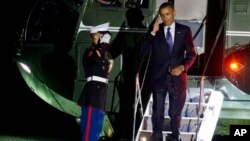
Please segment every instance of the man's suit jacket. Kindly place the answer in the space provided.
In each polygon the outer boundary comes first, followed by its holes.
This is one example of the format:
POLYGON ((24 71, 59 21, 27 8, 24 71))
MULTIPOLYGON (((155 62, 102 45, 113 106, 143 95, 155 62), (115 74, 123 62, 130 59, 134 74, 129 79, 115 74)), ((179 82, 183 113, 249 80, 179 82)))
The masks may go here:
POLYGON ((173 84, 179 89, 177 90, 185 91, 186 89, 187 71, 193 63, 195 61, 196 55, 192 37, 191 29, 187 26, 177 23, 176 22, 175 31, 175 35, 173 48, 171 53, 169 50, 165 37, 164 28, 164 26, 162 22, 159 26, 159 30, 157 31, 155 36, 153 36, 150 32, 146 34, 144 41, 143 40, 141 51, 144 53, 149 53, 149 51, 152 51, 152 67, 151 78, 152 88, 153 92, 154 92, 161 89, 166 79, 167 75, 170 75, 170 69, 171 69, 179 65, 184 65, 185 69, 179 76, 171 76, 173 81, 173 84))

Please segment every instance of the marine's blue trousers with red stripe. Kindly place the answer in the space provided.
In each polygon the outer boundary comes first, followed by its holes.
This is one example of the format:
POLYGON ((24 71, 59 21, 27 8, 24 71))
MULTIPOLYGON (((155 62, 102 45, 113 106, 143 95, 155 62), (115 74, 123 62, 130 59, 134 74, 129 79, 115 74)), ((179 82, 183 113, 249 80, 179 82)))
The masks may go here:
POLYGON ((88 106, 81 106, 82 111, 81 118, 81 122, 80 126, 81 130, 81 141, 98 141, 102 130, 102 128, 104 117, 104 112, 100 109, 94 107, 88 106))

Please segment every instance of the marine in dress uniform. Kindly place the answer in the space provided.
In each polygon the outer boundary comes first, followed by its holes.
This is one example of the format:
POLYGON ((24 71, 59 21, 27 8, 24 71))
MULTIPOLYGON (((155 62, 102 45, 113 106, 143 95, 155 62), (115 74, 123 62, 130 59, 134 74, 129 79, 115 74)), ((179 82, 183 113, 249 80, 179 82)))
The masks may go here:
POLYGON ((109 45, 109 41, 111 37, 110 33, 108 31, 109 26, 109 22, 90 28, 90 32, 92 39, 92 43, 85 51, 82 59, 83 67, 85 72, 85 76, 87 81, 86 85, 84 87, 80 97, 78 103, 81 107, 82 111, 81 116, 81 121, 80 125, 81 131, 81 141, 98 141, 102 128, 104 117, 106 99, 107 95, 108 85, 108 79, 107 79, 110 69, 111 62, 111 58, 108 52, 109 45))

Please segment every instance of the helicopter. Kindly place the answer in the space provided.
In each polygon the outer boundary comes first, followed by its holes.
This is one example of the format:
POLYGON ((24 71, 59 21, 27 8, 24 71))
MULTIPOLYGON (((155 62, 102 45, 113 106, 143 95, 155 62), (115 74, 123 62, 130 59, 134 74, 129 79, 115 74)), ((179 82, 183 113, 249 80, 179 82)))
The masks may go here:
MULTIPOLYGON (((157 14, 158 9, 163 0, 72 0, 38 0, 33 7, 28 16, 26 26, 20 31, 20 37, 17 41, 16 52, 13 57, 25 82, 30 88, 39 98, 53 107, 65 113, 76 117, 80 117, 81 111, 77 103, 81 90, 86 82, 81 62, 83 51, 89 45, 91 41, 89 34, 90 27, 110 20, 111 25, 109 29, 112 34, 111 42, 117 40, 119 33, 138 33, 145 34, 150 27, 151 23, 157 14), (143 29, 129 27, 126 17, 126 12, 133 7, 139 7, 144 17, 142 23, 147 28, 143 29)), ((190 26, 193 32, 195 46, 198 54, 198 58, 195 63, 194 67, 190 69, 190 80, 199 86, 201 76, 206 76, 209 84, 215 89, 222 91, 224 95, 224 100, 230 103, 231 101, 239 103, 250 100, 250 89, 248 86, 250 69, 249 66, 250 43, 249 39, 250 33, 246 19, 250 19, 246 12, 249 1, 243 2, 229 1, 221 0, 217 2, 205 1, 198 2, 194 0, 188 2, 184 1, 172 1, 177 9, 177 21, 181 22, 190 26), (243 25, 239 27, 236 25, 243 25), (212 7, 216 8, 212 10, 212 7)), ((121 54, 114 61, 115 65, 109 78, 109 92, 108 101, 106 107, 107 112, 112 114, 119 112, 119 97, 116 83, 120 73, 124 66, 124 61, 121 54)), ((112 136, 113 132, 111 121, 113 115, 106 117, 105 125, 102 133, 106 136, 112 136)))

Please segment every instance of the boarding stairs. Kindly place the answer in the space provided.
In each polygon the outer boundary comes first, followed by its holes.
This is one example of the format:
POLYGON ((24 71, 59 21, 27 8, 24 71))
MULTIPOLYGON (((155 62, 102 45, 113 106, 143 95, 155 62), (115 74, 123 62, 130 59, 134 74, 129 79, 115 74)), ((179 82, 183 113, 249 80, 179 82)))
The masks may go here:
MULTIPOLYGON (((223 95, 220 91, 216 91, 210 88, 202 88, 202 89, 195 87, 191 87, 187 89, 187 95, 185 104, 182 113, 182 120, 180 130, 180 136, 183 141, 211 141, 214 133, 221 109, 222 104, 223 100, 223 95)), ((135 138, 135 141, 150 141, 150 137, 152 133, 152 125, 151 121, 152 111, 152 103, 153 105, 152 94, 147 106, 146 110, 143 115, 141 123, 135 138)), ((170 119, 168 115, 168 104, 169 106, 168 95, 165 101, 165 116, 163 136, 163 141, 169 141, 168 135, 171 134, 170 126, 169 125, 170 119)), ((140 100, 140 94, 138 97, 140 100)))

